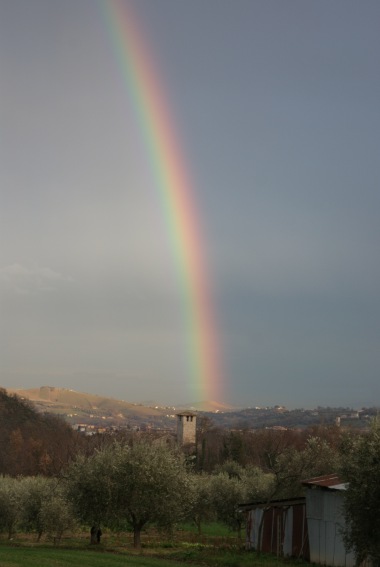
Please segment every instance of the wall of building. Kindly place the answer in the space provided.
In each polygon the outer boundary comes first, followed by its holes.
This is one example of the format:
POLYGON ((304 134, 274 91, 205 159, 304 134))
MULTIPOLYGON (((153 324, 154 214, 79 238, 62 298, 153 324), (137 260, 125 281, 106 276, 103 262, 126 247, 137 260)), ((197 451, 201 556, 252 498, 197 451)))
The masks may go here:
POLYGON ((196 415, 187 415, 183 414, 177 416, 177 437, 179 445, 190 444, 195 444, 196 440, 196 415))
POLYGON ((306 504, 310 551, 310 562, 335 567, 355 567, 355 556, 351 553, 347 553, 343 542, 342 533, 342 528, 344 527, 343 504, 343 492, 336 490, 308 489, 306 496, 306 504))

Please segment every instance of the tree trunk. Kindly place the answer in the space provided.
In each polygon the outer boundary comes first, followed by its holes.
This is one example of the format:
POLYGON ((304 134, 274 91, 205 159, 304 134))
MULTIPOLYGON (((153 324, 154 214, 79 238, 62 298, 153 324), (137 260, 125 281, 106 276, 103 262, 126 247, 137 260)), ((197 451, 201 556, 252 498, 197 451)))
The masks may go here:
POLYGON ((90 543, 91 545, 96 544, 98 543, 97 538, 97 533, 98 529, 96 526, 92 526, 90 532, 90 543))
POLYGON ((134 548, 140 549, 141 547, 141 528, 135 526, 134 529, 134 548))

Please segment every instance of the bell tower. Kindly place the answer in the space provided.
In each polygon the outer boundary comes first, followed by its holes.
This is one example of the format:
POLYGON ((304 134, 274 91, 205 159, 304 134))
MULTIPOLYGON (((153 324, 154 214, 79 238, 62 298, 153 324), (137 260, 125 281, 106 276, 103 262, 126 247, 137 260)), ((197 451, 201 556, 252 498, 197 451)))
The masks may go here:
POLYGON ((189 411, 184 411, 177 414, 177 441, 180 446, 188 444, 195 444, 196 440, 196 413, 189 411))

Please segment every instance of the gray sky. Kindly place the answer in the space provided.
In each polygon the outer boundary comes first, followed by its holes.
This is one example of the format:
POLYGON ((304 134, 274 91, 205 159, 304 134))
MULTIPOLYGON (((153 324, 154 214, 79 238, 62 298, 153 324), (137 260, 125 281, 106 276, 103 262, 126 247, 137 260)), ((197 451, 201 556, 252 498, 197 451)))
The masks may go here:
MULTIPOLYGON (((220 387, 220 401, 246 405, 286 404, 290 407, 326 405, 380 405, 380 274, 379 253, 380 231, 379 153, 380 143, 380 2, 368 0, 130 0, 154 55, 156 71, 165 89, 194 187, 204 235, 204 253, 209 269, 218 325, 225 385, 220 387)), ((162 213, 155 199, 143 146, 137 142, 136 122, 114 53, 99 0, 0 0, 0 190, 1 384, 5 387, 30 387, 47 384, 114 396, 133 401, 192 402, 195 394, 187 374, 180 290, 162 213)))

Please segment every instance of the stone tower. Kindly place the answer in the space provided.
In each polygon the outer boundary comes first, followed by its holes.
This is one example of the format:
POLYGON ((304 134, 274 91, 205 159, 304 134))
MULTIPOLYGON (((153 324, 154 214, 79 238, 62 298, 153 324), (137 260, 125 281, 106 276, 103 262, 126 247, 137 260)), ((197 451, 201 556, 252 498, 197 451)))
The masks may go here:
POLYGON ((196 440, 196 413, 189 411, 184 411, 177 414, 177 440, 179 445, 191 444, 195 444, 196 440))

